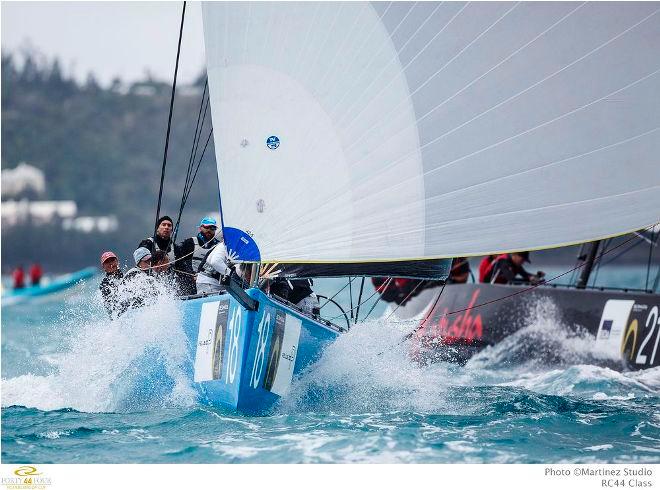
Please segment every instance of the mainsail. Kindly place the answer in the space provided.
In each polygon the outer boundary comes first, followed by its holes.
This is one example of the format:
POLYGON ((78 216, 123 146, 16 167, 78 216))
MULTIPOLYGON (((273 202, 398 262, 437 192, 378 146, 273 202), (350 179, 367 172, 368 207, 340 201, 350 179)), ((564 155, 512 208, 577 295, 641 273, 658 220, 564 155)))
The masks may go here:
POLYGON ((203 9, 207 66, 225 238, 242 260, 285 263, 357 263, 428 259, 546 248, 593 240, 642 228, 660 220, 660 3, 636 3, 504 2, 462 3, 204 2, 203 9))

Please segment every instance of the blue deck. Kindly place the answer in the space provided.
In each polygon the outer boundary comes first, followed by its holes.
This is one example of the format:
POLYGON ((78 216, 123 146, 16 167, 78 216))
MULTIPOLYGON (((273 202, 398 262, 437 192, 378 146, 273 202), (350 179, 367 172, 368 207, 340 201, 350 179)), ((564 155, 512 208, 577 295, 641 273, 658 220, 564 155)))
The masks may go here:
POLYGON ((188 338, 191 357, 194 361, 193 378, 202 400, 213 406, 227 408, 254 415, 268 413, 282 396, 286 394, 294 377, 319 358, 324 348, 338 336, 338 330, 303 315, 296 310, 273 300, 258 289, 251 289, 246 292, 259 303, 258 311, 249 311, 243 308, 228 294, 187 300, 183 302, 184 314, 183 320, 185 332, 188 338))

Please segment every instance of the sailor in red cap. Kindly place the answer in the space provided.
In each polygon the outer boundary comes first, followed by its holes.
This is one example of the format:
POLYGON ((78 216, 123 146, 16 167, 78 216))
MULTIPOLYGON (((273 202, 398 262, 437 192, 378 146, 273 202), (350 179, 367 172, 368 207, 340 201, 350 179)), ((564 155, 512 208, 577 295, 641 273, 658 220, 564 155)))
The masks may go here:
POLYGON ((118 291, 123 277, 123 273, 119 267, 119 263, 117 255, 111 251, 107 251, 102 253, 100 258, 101 266, 106 275, 102 280, 99 287, 103 299, 104 305, 111 318, 116 317, 118 302, 118 291))

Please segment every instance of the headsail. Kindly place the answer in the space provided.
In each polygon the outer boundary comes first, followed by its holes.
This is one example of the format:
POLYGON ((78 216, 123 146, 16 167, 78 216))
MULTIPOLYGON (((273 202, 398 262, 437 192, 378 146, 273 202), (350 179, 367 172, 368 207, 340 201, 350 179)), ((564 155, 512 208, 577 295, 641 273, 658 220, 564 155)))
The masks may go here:
POLYGON ((246 250, 241 259, 288 263, 341 263, 448 257, 544 248, 586 241, 639 229, 660 220, 660 3, 490 3, 345 3, 311 2, 289 3, 209 2, 203 4, 206 51, 225 236, 242 239, 246 250))

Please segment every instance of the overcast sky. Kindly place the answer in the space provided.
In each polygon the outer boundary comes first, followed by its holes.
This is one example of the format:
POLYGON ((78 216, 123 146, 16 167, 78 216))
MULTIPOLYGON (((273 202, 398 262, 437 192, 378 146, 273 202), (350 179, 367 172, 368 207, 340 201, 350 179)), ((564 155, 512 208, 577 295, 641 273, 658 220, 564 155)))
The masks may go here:
MULTIPOLYGON (((57 55, 66 73, 72 74, 79 80, 84 81, 90 71, 95 74, 100 83, 106 85, 116 76, 127 82, 143 79, 147 69, 158 79, 171 80, 174 69, 182 2, 9 2, 3 1, 1 5, 1 34, 2 50, 17 53, 30 45, 50 59, 57 55)), ((187 6, 179 73, 179 82, 190 83, 202 70, 204 63, 204 50, 200 2, 188 2, 187 6)))

